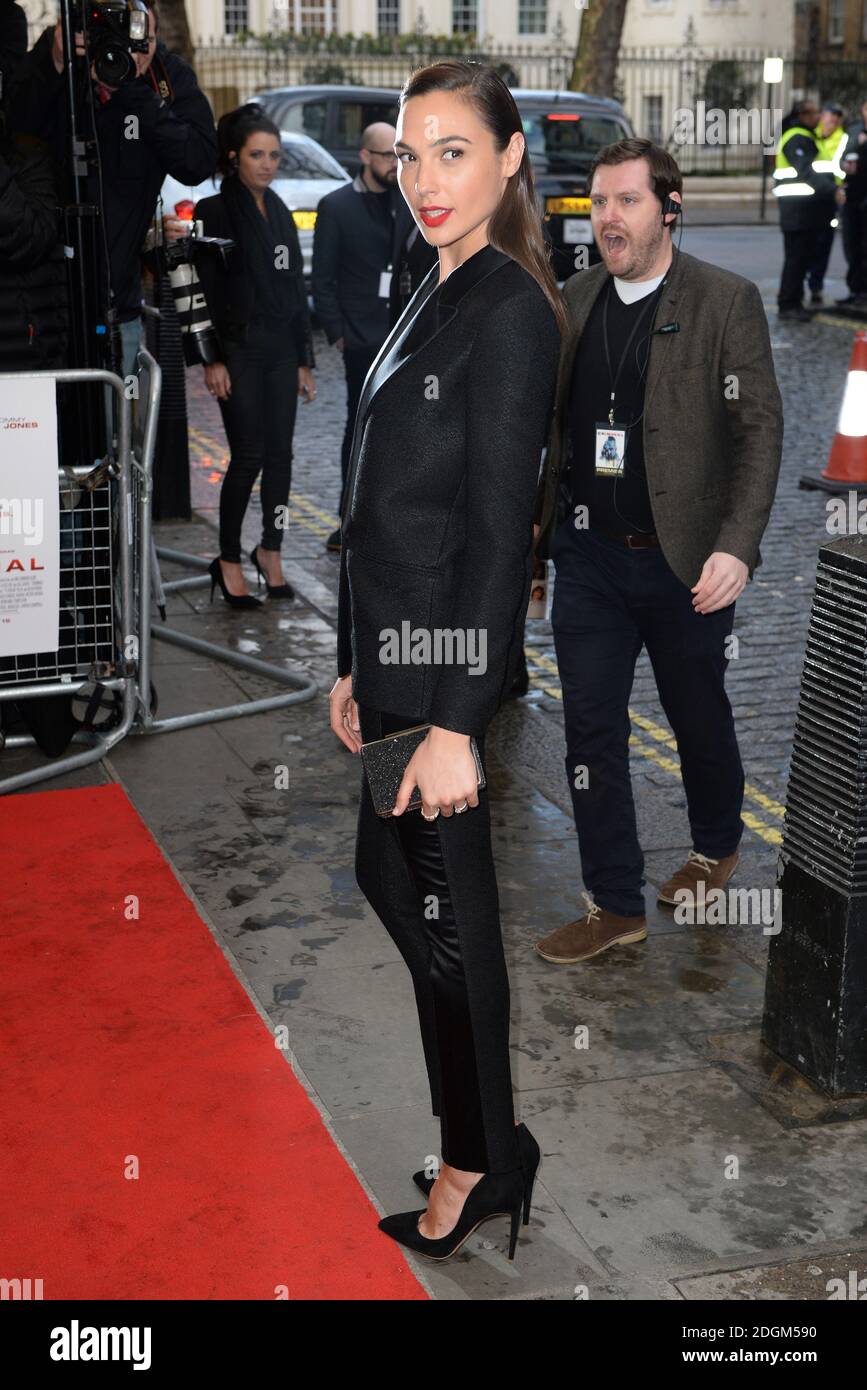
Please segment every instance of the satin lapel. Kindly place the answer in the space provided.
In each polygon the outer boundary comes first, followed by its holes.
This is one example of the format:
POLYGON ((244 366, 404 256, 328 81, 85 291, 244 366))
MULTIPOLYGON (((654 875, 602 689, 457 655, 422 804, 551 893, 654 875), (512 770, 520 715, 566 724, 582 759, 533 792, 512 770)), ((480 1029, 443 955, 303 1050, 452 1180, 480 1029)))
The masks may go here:
POLYGON ((399 361, 401 345, 409 333, 418 315, 422 312, 427 301, 436 288, 439 271, 435 264, 424 279, 401 317, 383 344, 364 381, 357 411, 357 420, 363 420, 374 395, 394 371, 399 361))
POLYGON ((658 329, 664 325, 676 321, 676 311, 683 295, 687 264, 684 258, 675 249, 670 277, 662 296, 655 316, 654 333, 651 344, 646 382, 644 410, 646 419, 653 394, 671 350, 670 343, 675 334, 659 334, 658 329))
POLYGON ((357 462, 357 446, 360 433, 374 392, 386 377, 384 373, 380 375, 380 366, 385 363, 398 343, 405 337, 426 300, 436 287, 439 271, 438 264, 435 263, 412 297, 402 315, 389 334, 365 377, 354 422, 350 456, 349 473, 341 518, 342 528, 345 524, 354 488, 354 481, 357 462))
POLYGON ((344 499, 343 523, 347 517, 354 489, 357 446, 370 405, 382 386, 413 360, 418 352, 441 334, 456 318, 460 301, 469 290, 509 261, 509 257, 489 245, 449 275, 440 289, 438 311, 439 322, 436 329, 418 341, 412 351, 401 359, 399 348, 430 295, 437 287, 440 267, 435 263, 421 284, 395 327, 383 345, 364 381, 355 421, 350 456, 350 473, 344 499))
MULTIPOLYGON (((406 324, 401 319, 402 331, 396 336, 392 335, 378 356, 364 384, 357 419, 362 421, 376 393, 414 358, 418 352, 436 338, 455 318, 460 301, 468 291, 508 261, 509 257, 489 245, 449 275, 439 291, 437 316, 439 321, 436 328, 417 341, 411 352, 401 357, 400 348, 418 314, 423 311, 425 305, 421 302, 416 313, 406 315, 406 324)), ((432 282, 429 291, 424 296, 424 303, 436 288, 439 272, 438 265, 434 265, 420 287, 419 294, 432 282)))

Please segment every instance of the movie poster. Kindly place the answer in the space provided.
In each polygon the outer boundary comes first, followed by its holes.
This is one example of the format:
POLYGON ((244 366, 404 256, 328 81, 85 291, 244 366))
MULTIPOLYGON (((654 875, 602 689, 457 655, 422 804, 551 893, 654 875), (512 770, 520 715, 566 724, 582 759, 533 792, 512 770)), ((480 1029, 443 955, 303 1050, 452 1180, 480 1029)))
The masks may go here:
POLYGON ((54 379, 24 378, 11 379, 0 376, 0 657, 57 651, 59 644, 59 508, 56 391, 54 379))

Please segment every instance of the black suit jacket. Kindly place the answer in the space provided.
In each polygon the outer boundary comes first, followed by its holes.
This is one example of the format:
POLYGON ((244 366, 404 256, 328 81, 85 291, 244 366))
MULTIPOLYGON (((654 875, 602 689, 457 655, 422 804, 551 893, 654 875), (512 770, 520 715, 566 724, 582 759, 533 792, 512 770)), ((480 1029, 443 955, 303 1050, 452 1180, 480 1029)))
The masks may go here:
MULTIPOLYGON (((782 401, 776 380, 767 318, 755 283, 675 249, 668 281, 657 312, 647 372, 642 423, 645 463, 652 514, 665 559, 678 578, 691 589, 711 553, 719 551, 741 558, 751 573, 761 563, 759 544, 769 518, 781 462, 783 431, 782 401), (679 331, 660 334, 659 328, 677 322, 679 331)), ((564 340, 554 415, 535 516, 541 528, 536 552, 546 558, 557 529, 571 510, 569 402, 578 346, 593 305, 610 277, 601 263, 570 277, 564 290, 569 329, 564 340)))
POLYGON ((365 381, 356 418, 343 518, 338 633, 339 674, 352 673, 353 696, 362 704, 468 734, 482 735, 512 680, 520 652, 532 571, 534 498, 556 382, 561 339, 553 310, 536 280, 515 261, 488 245, 455 269, 438 289, 438 265, 432 268, 382 348, 365 381), (389 633, 444 635, 440 655, 448 651, 449 633, 476 641, 474 660, 437 661, 435 644, 427 661, 383 661, 384 641, 389 633), (485 670, 472 672, 484 642, 485 670))
POLYGON ((399 206, 406 206, 396 187, 384 194, 371 194, 360 175, 352 181, 326 195, 318 205, 314 237, 312 280, 313 302, 316 313, 330 345, 342 337, 349 349, 378 349, 390 331, 389 299, 379 293, 381 276, 394 261, 396 250, 396 229, 399 206), (384 217, 383 197, 389 208, 389 220, 384 217))
MULTIPOLYGON (((195 217, 202 220, 204 236, 230 238, 236 244, 225 270, 217 254, 203 249, 197 254, 196 265, 212 321, 221 343, 245 341, 255 301, 255 285, 246 265, 245 244, 248 234, 246 226, 233 215, 225 197, 221 193, 199 200, 195 208, 195 217)), ((294 278, 296 309, 286 331, 294 337, 300 365, 314 367, 315 363, 303 267, 303 255, 293 218, 270 187, 264 194, 274 226, 281 207, 286 211, 280 222, 288 239, 289 261, 286 273, 294 278)))

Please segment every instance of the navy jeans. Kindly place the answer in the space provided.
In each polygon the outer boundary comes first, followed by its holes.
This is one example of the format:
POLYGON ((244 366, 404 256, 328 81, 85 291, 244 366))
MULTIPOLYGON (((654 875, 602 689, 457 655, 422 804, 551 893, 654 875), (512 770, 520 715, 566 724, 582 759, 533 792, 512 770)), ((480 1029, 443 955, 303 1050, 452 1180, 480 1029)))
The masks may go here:
POLYGON ((677 742, 694 849, 718 859, 734 852, 744 831, 741 819, 744 779, 730 704, 723 685, 727 665, 726 640, 732 631, 735 605, 704 615, 694 612, 690 589, 675 576, 659 548, 631 550, 590 530, 577 530, 568 515, 552 537, 551 557, 556 567, 552 622, 563 695, 567 751, 566 762, 585 884, 598 906, 624 916, 643 914, 644 860, 639 843, 629 769, 630 718, 628 708, 638 654, 647 646, 662 705, 677 742))

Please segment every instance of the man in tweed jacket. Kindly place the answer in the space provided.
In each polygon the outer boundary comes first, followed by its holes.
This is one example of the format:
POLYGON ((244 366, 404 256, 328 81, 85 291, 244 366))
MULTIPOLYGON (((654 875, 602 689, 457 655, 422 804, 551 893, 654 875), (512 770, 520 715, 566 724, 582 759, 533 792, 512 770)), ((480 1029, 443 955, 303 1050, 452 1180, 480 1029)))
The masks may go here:
POLYGON ((566 761, 586 888, 586 913, 536 944, 540 955, 556 964, 584 960, 613 945, 645 939, 643 856, 639 845, 628 765, 629 701, 637 655, 647 645, 662 703, 677 740, 693 843, 688 860, 658 892, 661 902, 676 903, 679 888, 696 895, 724 885, 737 864, 744 779, 724 678, 731 647, 735 602, 760 561, 759 545, 773 501, 781 459, 782 413, 764 308, 754 283, 676 250, 671 233, 681 210, 681 175, 671 155, 645 140, 629 139, 601 151, 591 171, 592 224, 603 262, 570 277, 565 289, 570 329, 564 339, 552 427, 537 499, 537 554, 554 560, 556 575, 552 621, 563 692, 567 750, 566 761))

